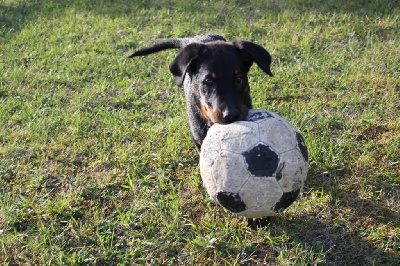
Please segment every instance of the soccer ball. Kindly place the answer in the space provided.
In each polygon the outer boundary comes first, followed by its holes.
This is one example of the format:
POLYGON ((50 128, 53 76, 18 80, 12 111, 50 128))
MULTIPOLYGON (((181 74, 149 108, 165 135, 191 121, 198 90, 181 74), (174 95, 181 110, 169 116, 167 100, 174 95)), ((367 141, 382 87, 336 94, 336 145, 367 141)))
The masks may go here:
POLYGON ((204 186, 212 199, 230 211, 249 218, 263 218, 275 215, 288 207, 298 198, 306 179, 308 168, 308 153, 304 140, 296 128, 287 121, 275 113, 264 110, 250 110, 246 120, 224 125, 216 123, 210 128, 203 142, 200 155, 200 171, 204 186))

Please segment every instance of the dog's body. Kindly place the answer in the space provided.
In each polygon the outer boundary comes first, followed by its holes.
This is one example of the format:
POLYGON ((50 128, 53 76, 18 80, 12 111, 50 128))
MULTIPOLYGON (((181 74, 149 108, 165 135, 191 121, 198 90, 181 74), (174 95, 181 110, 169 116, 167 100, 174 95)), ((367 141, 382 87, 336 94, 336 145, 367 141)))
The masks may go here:
POLYGON ((248 109, 252 108, 247 74, 254 61, 268 75, 272 76, 270 69, 271 57, 265 49, 255 43, 244 41, 236 41, 230 44, 222 37, 218 35, 201 35, 192 37, 172 39, 135 52, 130 57, 145 55, 172 48, 182 48, 180 52, 170 65, 169 68, 175 78, 176 84, 184 87, 192 138, 198 151, 200 151, 201 144, 207 133, 209 127, 215 123, 225 124, 244 119, 247 115, 248 109))

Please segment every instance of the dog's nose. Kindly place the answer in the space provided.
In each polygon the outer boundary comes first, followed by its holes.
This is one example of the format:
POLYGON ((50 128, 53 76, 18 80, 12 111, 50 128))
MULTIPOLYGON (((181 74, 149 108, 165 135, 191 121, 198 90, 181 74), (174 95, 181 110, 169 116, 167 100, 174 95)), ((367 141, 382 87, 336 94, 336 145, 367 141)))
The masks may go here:
POLYGON ((240 111, 237 109, 225 109, 222 114, 223 115, 223 119, 225 123, 231 123, 236 121, 239 120, 239 119, 241 115, 240 111))

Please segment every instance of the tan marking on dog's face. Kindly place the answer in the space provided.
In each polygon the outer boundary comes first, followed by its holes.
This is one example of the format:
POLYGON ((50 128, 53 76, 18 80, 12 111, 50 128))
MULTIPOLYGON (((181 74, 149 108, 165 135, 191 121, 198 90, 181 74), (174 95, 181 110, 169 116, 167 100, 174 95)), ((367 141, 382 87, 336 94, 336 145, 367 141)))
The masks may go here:
POLYGON ((222 120, 222 110, 219 108, 216 109, 211 111, 212 115, 211 119, 213 122, 214 123, 220 123, 222 120))
POLYGON ((216 72, 215 74, 214 71, 211 75, 212 78, 215 79, 217 78, 216 72))
POLYGON ((214 109, 214 110, 208 107, 207 106, 205 103, 201 102, 200 106, 201 108, 201 112, 204 118, 208 121, 208 125, 210 125, 210 126, 215 123, 220 123, 222 120, 222 111, 220 108, 214 109))
POLYGON ((205 104, 201 102, 200 104, 201 110, 201 112, 203 116, 208 122, 209 126, 211 121, 211 120, 209 116, 209 111, 207 107, 206 105, 205 107, 205 104))

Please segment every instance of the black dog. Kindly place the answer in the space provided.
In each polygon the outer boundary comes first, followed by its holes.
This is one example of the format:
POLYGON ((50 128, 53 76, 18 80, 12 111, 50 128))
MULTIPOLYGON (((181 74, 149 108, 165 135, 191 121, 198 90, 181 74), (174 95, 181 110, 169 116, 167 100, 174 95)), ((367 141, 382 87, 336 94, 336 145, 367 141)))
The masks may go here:
POLYGON ((134 52, 130 57, 146 55, 167 49, 176 48, 183 48, 178 55, 169 66, 178 86, 183 86, 185 92, 188 116, 191 130, 191 136, 196 146, 198 152, 210 126, 215 123, 225 124, 244 119, 252 106, 247 74, 254 61, 268 75, 273 76, 270 69, 271 61, 271 56, 264 48, 254 43, 246 41, 236 41, 229 43, 222 37, 218 35, 201 35, 188 38, 171 39, 147 48, 134 52))
MULTIPOLYGON (((247 73, 254 62, 268 75, 273 76, 270 70, 271 56, 264 48, 254 43, 246 41, 236 41, 229 43, 222 37, 218 35, 201 35, 196 37, 172 39, 135 52, 130 57, 146 55, 167 49, 176 48, 183 48, 170 65, 169 68, 175 78, 176 84, 184 87, 187 106, 187 110, 191 131, 191 136, 196 146, 198 152, 200 152, 202 142, 206 136, 209 127, 215 123, 225 124, 244 119, 247 115, 248 110, 252 108, 247 73)), ((252 228, 267 226, 267 219, 255 219, 247 218, 248 225, 252 228)))

